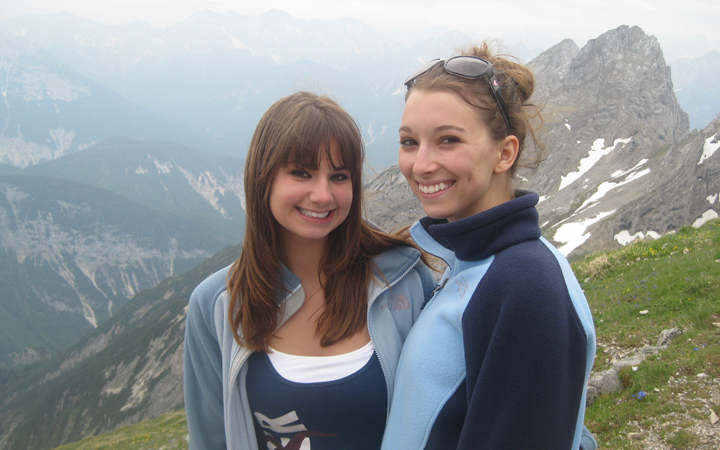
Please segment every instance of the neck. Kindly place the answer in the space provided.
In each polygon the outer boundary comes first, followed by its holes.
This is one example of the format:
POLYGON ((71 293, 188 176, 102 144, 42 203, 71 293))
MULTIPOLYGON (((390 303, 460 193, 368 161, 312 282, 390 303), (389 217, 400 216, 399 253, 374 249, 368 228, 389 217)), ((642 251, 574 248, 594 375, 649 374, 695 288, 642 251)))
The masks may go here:
POLYGON ((309 241, 293 239, 283 239, 281 260, 291 272, 300 278, 303 285, 310 284, 314 284, 318 281, 319 268, 323 257, 325 253, 325 240, 319 241, 309 241))

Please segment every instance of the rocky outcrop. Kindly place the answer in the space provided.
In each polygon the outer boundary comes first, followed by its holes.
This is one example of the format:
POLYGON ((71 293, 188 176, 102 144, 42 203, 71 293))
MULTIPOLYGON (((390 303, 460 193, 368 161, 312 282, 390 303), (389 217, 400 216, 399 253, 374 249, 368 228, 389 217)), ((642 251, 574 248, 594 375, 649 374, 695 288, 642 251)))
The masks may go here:
POLYGON ((382 172, 374 179, 364 187, 366 203, 365 208, 368 219, 386 231, 396 231, 415 222, 424 215, 422 207, 416 196, 409 187, 403 175, 395 165, 382 172))
MULTIPOLYGON (((598 396, 602 394, 610 394, 622 391, 624 389, 619 374, 622 369, 626 367, 636 367, 644 361, 647 356, 658 353, 667 348, 673 340, 683 334, 683 330, 675 328, 663 330, 660 335, 656 346, 646 346, 628 355, 617 358, 617 355, 613 355, 610 368, 596 373, 592 373, 588 381, 587 400, 587 406, 591 405, 598 396)), ((607 353, 612 353, 612 349, 606 348, 607 353)))

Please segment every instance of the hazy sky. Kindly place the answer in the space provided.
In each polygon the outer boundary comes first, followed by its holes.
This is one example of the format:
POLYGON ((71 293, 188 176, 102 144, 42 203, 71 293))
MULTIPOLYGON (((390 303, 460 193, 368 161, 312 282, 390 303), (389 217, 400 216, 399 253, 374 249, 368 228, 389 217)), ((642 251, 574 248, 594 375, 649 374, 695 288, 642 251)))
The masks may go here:
POLYGON ((647 33, 657 36, 666 53, 683 53, 689 57, 697 57, 712 49, 720 51, 720 0, 545 0, 449 0, 442 2, 435 0, 231 0, 0 0, 0 20, 28 13, 54 13, 64 11, 110 25, 122 24, 134 20, 140 20, 160 28, 180 22, 194 13, 205 9, 221 12, 232 10, 245 15, 261 14, 270 9, 281 9, 297 19, 322 19, 355 18, 381 30, 419 30, 440 27, 461 31, 476 36, 498 38, 524 33, 535 33, 548 36, 558 41, 564 38, 572 38, 581 46, 604 32, 622 25, 638 25, 647 33))

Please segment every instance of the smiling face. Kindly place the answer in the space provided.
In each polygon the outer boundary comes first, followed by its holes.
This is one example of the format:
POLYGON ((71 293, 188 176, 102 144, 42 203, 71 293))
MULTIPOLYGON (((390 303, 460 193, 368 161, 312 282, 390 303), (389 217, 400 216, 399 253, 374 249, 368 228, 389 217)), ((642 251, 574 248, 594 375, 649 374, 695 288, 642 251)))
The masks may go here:
MULTIPOLYGON (((329 234, 347 219, 353 200, 353 190, 350 171, 344 168, 335 169, 324 155, 316 169, 289 163, 279 167, 272 181, 269 200, 271 213, 280 226, 280 234, 282 242, 286 246, 294 243, 313 242, 324 244, 329 234)), ((336 165, 340 162, 339 153, 333 142, 331 156, 336 165)))
POLYGON ((486 126, 481 122, 477 113, 456 94, 443 91, 414 90, 407 99, 400 130, 399 166, 413 191, 420 200, 427 215, 436 219, 459 220, 489 209, 512 199, 509 188, 509 170, 517 155, 517 138, 511 135, 498 143, 492 139, 486 126))

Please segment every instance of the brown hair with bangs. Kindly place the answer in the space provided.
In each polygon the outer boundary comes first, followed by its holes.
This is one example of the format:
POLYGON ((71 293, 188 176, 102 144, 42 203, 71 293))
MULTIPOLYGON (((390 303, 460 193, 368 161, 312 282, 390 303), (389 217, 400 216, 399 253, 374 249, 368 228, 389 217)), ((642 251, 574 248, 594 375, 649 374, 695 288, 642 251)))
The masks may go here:
POLYGON ((360 130, 351 117, 331 98, 307 92, 298 92, 280 100, 271 106, 261 119, 253 135, 246 160, 244 180, 247 218, 243 249, 228 276, 228 291, 230 296, 229 319, 237 342, 253 350, 268 350, 269 339, 278 327, 281 308, 279 299, 287 294, 282 284, 279 241, 279 226, 270 209, 270 192, 273 178, 281 166, 289 163, 316 169, 324 156, 336 170, 342 166, 351 173, 353 200, 346 220, 330 233, 326 253, 318 270, 324 275, 325 307, 318 321, 318 332, 322 334, 321 345, 326 346, 352 336, 364 326, 366 319, 368 286, 374 267, 371 257, 388 249, 402 245, 414 245, 406 235, 388 235, 370 227, 362 218, 362 169, 364 150, 360 130), (331 156, 334 143, 341 161, 332 161, 331 156))
POLYGON ((483 77, 481 80, 464 78, 446 72, 440 63, 415 79, 408 87, 405 98, 407 100, 413 90, 446 91, 457 95, 478 112, 480 119, 488 128, 494 140, 498 142, 510 135, 516 136, 519 142, 518 157, 509 172, 512 178, 518 167, 535 168, 544 160, 545 149, 535 133, 542 125, 542 118, 539 108, 529 101, 536 87, 533 72, 526 66, 510 59, 510 55, 501 55, 493 53, 488 43, 484 42, 479 45, 460 50, 458 54, 464 56, 473 56, 486 60, 492 64, 494 72, 507 106, 510 125, 509 130, 489 85, 483 77), (531 136, 535 149, 534 158, 523 157, 526 135, 531 136), (538 127, 533 127, 532 122, 538 123, 538 127))

